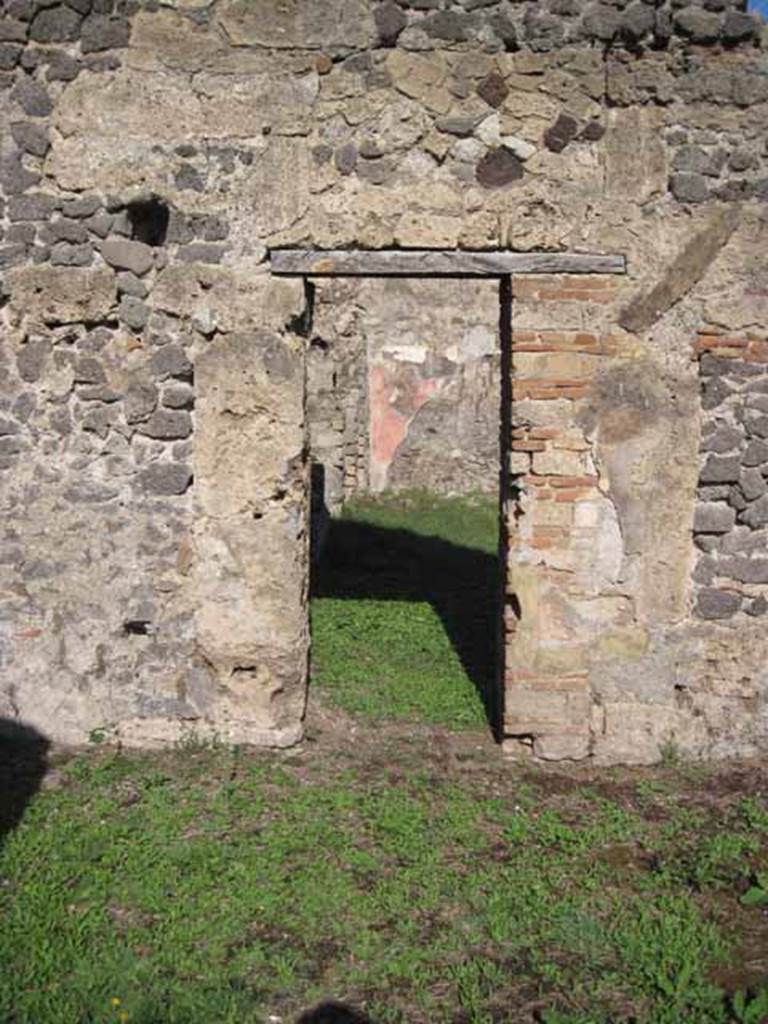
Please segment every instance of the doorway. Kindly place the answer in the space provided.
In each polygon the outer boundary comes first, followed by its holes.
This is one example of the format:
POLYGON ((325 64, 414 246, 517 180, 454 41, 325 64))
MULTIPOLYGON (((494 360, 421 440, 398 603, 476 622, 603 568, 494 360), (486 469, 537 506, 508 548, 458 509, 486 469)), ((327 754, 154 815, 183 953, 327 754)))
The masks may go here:
POLYGON ((305 279, 308 299, 307 413, 312 475, 312 680, 316 688, 347 711, 378 720, 407 720, 458 729, 489 728, 497 735, 502 717, 500 628, 505 540, 501 527, 502 467, 508 429, 508 390, 502 386, 509 345, 509 278, 366 276, 305 279))

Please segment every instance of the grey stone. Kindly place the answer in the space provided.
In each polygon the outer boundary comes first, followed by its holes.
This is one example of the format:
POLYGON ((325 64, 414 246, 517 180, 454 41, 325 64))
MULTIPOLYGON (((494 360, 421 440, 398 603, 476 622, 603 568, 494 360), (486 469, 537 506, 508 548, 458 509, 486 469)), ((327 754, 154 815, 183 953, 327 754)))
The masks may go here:
POLYGON ((69 436, 73 430, 73 425, 71 413, 68 406, 63 406, 50 411, 48 415, 48 429, 63 438, 69 436))
POLYGON ((739 147, 731 153, 728 159, 728 166, 732 171, 741 172, 748 170, 754 166, 756 162, 756 156, 748 149, 743 147, 739 147))
POLYGON ((16 435, 12 436, 0 436, 0 457, 16 456, 25 451, 28 446, 26 441, 21 437, 16 435))
POLYGON ((703 381, 702 388, 702 409, 707 410, 714 409, 723 403, 733 391, 729 384, 721 377, 711 377, 703 381))
POLYGON ((740 447, 744 439, 744 434, 742 430, 737 427, 727 425, 723 425, 714 430, 716 431, 702 441, 701 451, 723 454, 734 450, 740 447))
POLYGON ((19 148, 33 155, 41 157, 46 154, 50 146, 47 129, 40 125, 24 122, 17 122, 11 125, 11 135, 19 148))
POLYGON ((112 500, 119 495, 119 490, 113 486, 94 481, 79 480, 72 484, 65 490, 64 495, 66 500, 73 503, 96 504, 112 500))
POLYGON ((762 527, 768 525, 768 494, 765 494, 749 505, 747 509, 742 512, 740 516, 740 521, 752 528, 762 527))
POLYGON ((742 456, 742 462, 745 467, 753 467, 760 466, 768 462, 768 444, 761 440, 753 439, 747 446, 742 456))
POLYGON ((672 175, 670 179, 670 190, 676 199, 681 202, 694 204, 704 202, 708 197, 708 186, 705 178, 701 175, 684 172, 680 172, 672 175))
POLYGON ((146 422, 138 427, 139 432, 151 438, 162 440, 169 440, 182 439, 190 436, 192 432, 192 419, 187 411, 176 411, 158 410, 153 413, 146 422))
POLYGON ((132 382, 127 389, 124 406, 126 421, 130 424, 136 424, 148 418, 156 409, 158 400, 158 392, 155 385, 147 382, 132 382))
POLYGON ((35 241, 37 234, 37 228, 34 223, 26 222, 20 222, 9 225, 4 239, 8 243, 20 243, 25 245, 30 245, 35 241))
POLYGON ((748 603, 745 609, 746 614, 755 617, 764 616, 768 610, 768 601, 765 596, 761 595, 748 603))
POLYGON ((89 410, 83 418, 80 424, 82 430, 89 433, 93 433, 103 440, 108 436, 112 425, 115 419, 115 415, 112 409, 108 407, 97 407, 99 408, 89 410))
POLYGON ((362 179, 370 182, 376 185, 384 184, 391 176, 393 169, 391 162, 385 158, 378 159, 365 159, 358 162, 356 169, 357 175, 362 179))
POLYGON ((89 385, 78 389, 78 397, 84 401, 96 401, 111 404, 117 402, 123 397, 120 392, 112 389, 105 385, 89 385))
POLYGON ((732 44, 750 40, 759 35, 760 26, 758 20, 751 14, 730 9, 726 14, 722 28, 722 36, 725 43, 732 44))
POLYGON ((171 344, 164 346, 154 353, 151 360, 151 369, 156 376, 162 379, 170 377, 185 379, 192 378, 193 368, 192 364, 181 346, 171 344))
POLYGON ((56 197, 40 193, 31 193, 23 196, 11 196, 8 205, 8 216, 11 221, 23 221, 46 220, 56 211, 60 203, 56 197))
POLYGON ((201 174, 194 166, 188 163, 184 163, 179 167, 174 176, 174 182, 177 189, 201 192, 205 191, 206 183, 204 178, 201 174))
POLYGON ((436 124, 437 129, 444 133, 460 137, 467 137, 472 135, 477 124, 477 119, 468 117, 446 116, 437 119, 436 124))
POLYGON ((37 399, 33 392, 23 392, 15 400, 12 407, 12 413, 20 423, 27 423, 36 409, 37 405, 37 399))
POLYGON ((699 364, 702 376, 719 375, 732 371, 732 362, 731 360, 715 356, 710 353, 704 353, 701 357, 699 364))
POLYGON ((21 430, 21 428, 19 424, 13 420, 4 417, 0 417, 0 435, 1 437, 19 434, 21 430))
POLYGON ((707 588, 700 591, 697 599, 695 611, 702 618, 710 620, 724 619, 732 617, 739 609, 741 602, 740 595, 733 592, 711 588, 707 588))
POLYGON ((618 32, 621 24, 621 15, 613 8, 606 4, 596 3, 590 5, 585 12, 582 22, 583 33, 589 38, 598 39, 609 42, 618 32))
POLYGON ((746 419, 745 425, 748 435, 764 439, 768 437, 768 415, 763 415, 756 418, 750 419, 746 419))
POLYGON ((342 175, 348 175, 353 172, 357 163, 358 156, 356 147, 352 143, 348 143, 337 149, 334 154, 334 162, 337 169, 342 175))
POLYGON ((0 41, 7 42, 18 42, 22 43, 26 41, 28 30, 28 25, 24 22, 13 18, 9 16, 4 16, 0 21, 0 41))
POLYGON ((738 512, 742 512, 746 508, 748 503, 739 487, 737 486, 732 486, 729 491, 728 500, 729 505, 738 512))
POLYGON ((121 298, 119 308, 119 317, 127 326, 134 330, 141 330, 146 326, 149 316, 149 310, 145 303, 137 296, 124 294, 121 298))
POLYGON ((655 11, 645 3, 635 2, 630 4, 621 16, 619 26, 622 35, 633 41, 639 40, 652 32, 655 24, 655 11))
POLYGON ((73 245, 65 242, 61 242, 52 246, 50 258, 52 264, 62 266, 88 266, 93 262, 94 252, 92 246, 88 244, 73 245))
POLYGON ((708 587, 712 582, 716 575, 717 559, 710 556, 704 555, 699 557, 692 575, 694 582, 708 587))
POLYGON ((732 508, 722 502, 709 502, 696 505, 694 516, 694 531, 701 533, 719 534, 728 532, 735 524, 735 513, 732 508))
POLYGON ((182 384, 176 384, 164 389, 162 396, 162 404, 168 408, 177 409, 191 409, 194 403, 194 389, 188 385, 182 384))
POLYGON ((83 20, 81 35, 81 49, 82 53, 98 52, 127 46, 130 35, 130 24, 128 20, 123 18, 106 16, 101 14, 94 14, 83 20))
POLYGON ((146 298, 149 290, 143 281, 127 270, 116 275, 116 283, 118 294, 134 296, 140 299, 146 298))
POLYGON ((22 380, 31 383, 37 382, 41 377, 52 350, 51 342, 47 339, 35 339, 29 341, 21 347, 16 356, 17 370, 22 380))
POLYGON ((100 238, 105 239, 110 232, 114 218, 106 212, 102 212, 90 217, 84 222, 88 230, 100 238))
POLYGON ((23 53, 23 48, 20 44, 12 43, 0 42, 0 72, 4 71, 9 72, 13 70, 17 65, 23 53))
POLYGON ((478 183, 487 188, 496 188, 505 186, 523 178, 524 174, 523 164, 519 158, 507 148, 502 148, 491 149, 479 162, 475 172, 478 183))
POLYGON ((565 33, 565 29, 562 19, 540 10, 540 4, 529 5, 523 20, 525 37, 530 48, 536 52, 548 52, 556 48, 562 43, 565 33))
POLYGON ((19 265, 25 259, 27 250, 26 245, 21 243, 0 245, 0 269, 4 269, 10 267, 19 265))
POLYGON ((716 13, 703 10, 698 7, 692 5, 684 8, 676 13, 674 17, 674 23, 676 28, 693 42, 702 43, 713 42, 717 40, 720 32, 720 18, 716 13))
POLYGON ((739 554, 758 551, 765 552, 765 538, 759 533, 753 532, 748 526, 741 524, 727 535, 721 537, 723 554, 739 554))
POLYGON ((386 0, 374 9, 374 19, 379 38, 382 44, 387 47, 395 45, 397 38, 407 24, 407 17, 399 6, 391 0, 386 0))
POLYGON ((155 462, 150 465, 139 474, 139 481, 141 486, 146 492, 151 494, 171 496, 184 494, 192 482, 192 471, 189 466, 178 462, 155 462))
POLYGON ((447 11, 440 11, 428 16, 420 22, 418 27, 432 37, 448 41, 462 42, 468 40, 473 21, 471 16, 461 12, 447 11))
POLYGON ((64 81, 66 82, 74 80, 82 69, 83 65, 81 61, 62 51, 56 50, 54 51, 49 51, 47 55, 47 64, 46 77, 48 81, 64 81))
POLYGON ((99 197, 95 195, 85 195, 64 203, 62 209, 64 216, 75 219, 80 219, 89 218, 97 212, 101 206, 101 201, 99 197))
POLYGON ((701 501, 727 501, 730 494, 731 486, 733 486, 729 484, 720 485, 700 486, 698 494, 701 501))
POLYGON ((41 10, 35 15, 30 28, 30 38, 36 42, 45 43, 55 43, 70 42, 77 39, 82 21, 82 17, 75 11, 65 5, 59 5, 41 10))
POLYGON ((227 222, 221 218, 212 216, 203 218, 201 230, 202 236, 206 241, 222 241, 228 238, 230 233, 230 228, 227 222))
POLYGON ((696 145, 682 145, 676 152, 673 159, 673 168, 677 171, 687 172, 715 177, 719 176, 726 162, 727 154, 721 149, 706 149, 696 145))
POLYGON ((761 412, 768 414, 768 394, 761 394, 748 394, 746 401, 747 407, 750 409, 755 409, 761 412))
POLYGON ((73 244, 82 244, 88 241, 88 232, 82 223, 64 218, 59 219, 48 222, 43 233, 43 240, 47 243, 63 241, 73 244))
POLYGON ((514 23, 503 8, 492 13, 489 22, 490 28, 503 44, 506 51, 512 51, 517 49, 517 31, 514 23))
POLYGON ((768 583, 768 558, 750 558, 735 556, 724 561, 723 567, 725 571, 721 575, 727 574, 733 579, 746 584, 763 584, 768 583))
POLYGON ((714 455, 709 455, 700 473, 700 482, 704 484, 734 483, 739 480, 741 468, 739 458, 714 455))
POLYGON ((24 167, 19 153, 15 153, 1 161, 0 166, 0 184, 7 195, 18 195, 39 184, 41 177, 37 172, 30 171, 24 167))
POLYGON ((109 265, 117 269, 130 271, 138 276, 142 276, 150 270, 154 263, 154 254, 151 247, 141 242, 122 239, 109 239, 102 244, 101 249, 102 256, 109 265))
POLYGON ((76 384, 102 384, 106 382, 107 378, 106 373, 103 366, 99 360, 92 356, 80 356, 76 361, 74 367, 74 380, 76 384))
POLYGON ((225 247, 209 243, 201 242, 194 242, 187 245, 180 247, 178 251, 178 258, 185 262, 196 262, 214 264, 220 263, 225 252, 225 247))
POLYGON ((740 475, 739 481, 739 485, 746 499, 750 501, 760 497, 768 491, 768 484, 758 469, 754 468, 743 469, 740 475))

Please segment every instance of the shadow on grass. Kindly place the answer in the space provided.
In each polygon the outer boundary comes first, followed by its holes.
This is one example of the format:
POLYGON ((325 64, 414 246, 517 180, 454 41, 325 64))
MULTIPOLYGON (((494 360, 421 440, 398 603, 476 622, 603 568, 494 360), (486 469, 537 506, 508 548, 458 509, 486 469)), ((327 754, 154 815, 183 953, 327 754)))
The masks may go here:
POLYGON ((345 1004, 334 1001, 328 1001, 320 1004, 314 1008, 305 1012, 299 1017, 297 1024, 372 1024, 369 1018, 361 1012, 345 1004))
POLYGON ((498 734, 499 708, 497 669, 500 586, 498 559, 487 552, 401 529, 386 528, 352 520, 334 519, 328 523, 321 559, 314 567, 312 596, 348 599, 367 599, 430 603, 436 611, 468 677, 478 691, 493 733, 498 734))
POLYGON ((27 805, 37 792, 48 767, 47 758, 50 742, 34 728, 8 719, 0 718, 0 849, 6 836, 20 823, 27 805))

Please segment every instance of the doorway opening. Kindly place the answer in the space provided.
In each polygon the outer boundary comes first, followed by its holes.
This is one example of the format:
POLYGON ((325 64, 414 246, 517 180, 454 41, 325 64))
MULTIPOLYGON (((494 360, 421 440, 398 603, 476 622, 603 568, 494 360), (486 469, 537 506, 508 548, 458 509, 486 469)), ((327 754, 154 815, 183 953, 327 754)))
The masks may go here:
POLYGON ((312 577, 311 584, 312 682, 331 702, 369 719, 420 722, 455 729, 489 728, 498 737, 502 715, 502 688, 500 628, 506 543, 499 501, 505 500, 502 466, 508 432, 509 278, 382 276, 306 278, 311 321, 308 332, 307 414, 312 472, 312 577))

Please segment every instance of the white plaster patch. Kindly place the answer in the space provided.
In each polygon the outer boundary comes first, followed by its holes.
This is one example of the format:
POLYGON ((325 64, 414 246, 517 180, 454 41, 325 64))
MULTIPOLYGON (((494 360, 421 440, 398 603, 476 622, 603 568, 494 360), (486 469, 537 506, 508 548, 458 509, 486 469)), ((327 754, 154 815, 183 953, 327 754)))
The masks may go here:
POLYGON ((482 325, 475 325, 463 333, 459 349, 459 357, 461 361, 495 354, 498 348, 496 334, 487 327, 482 325))

